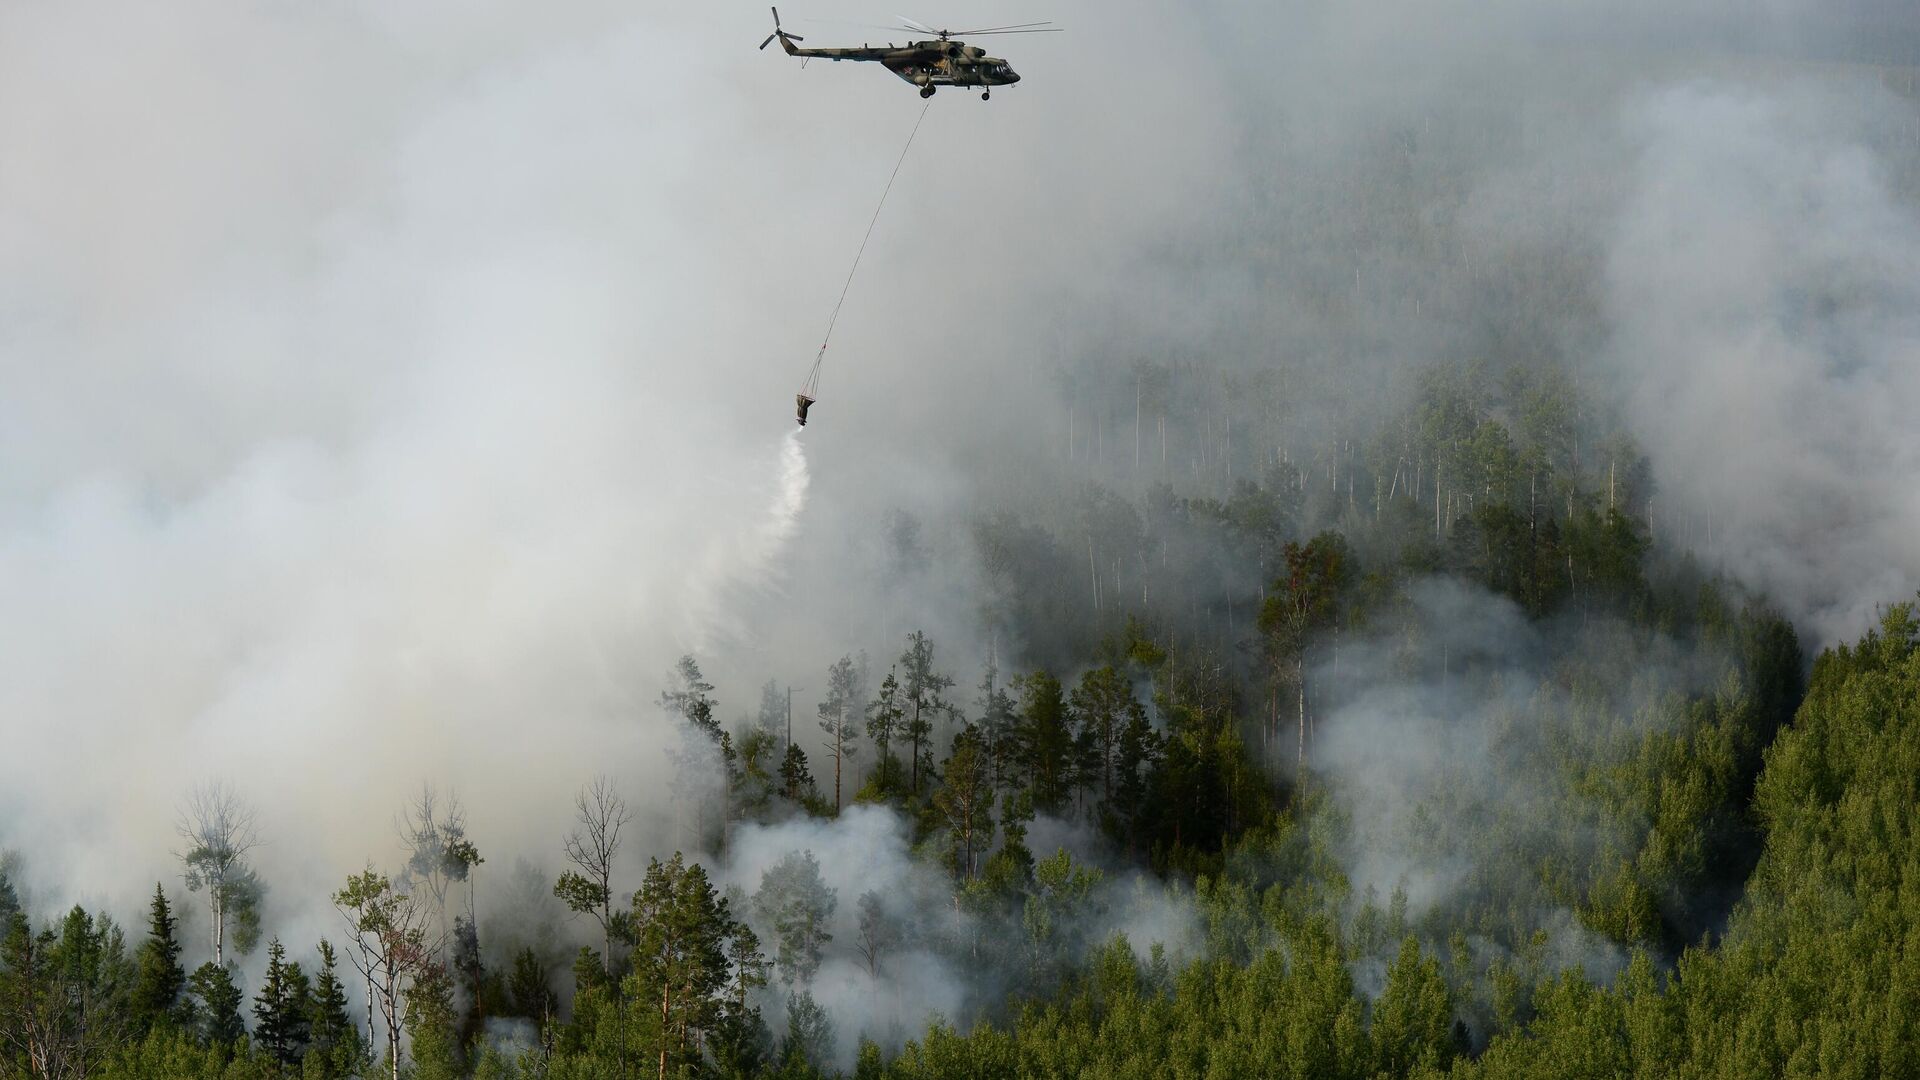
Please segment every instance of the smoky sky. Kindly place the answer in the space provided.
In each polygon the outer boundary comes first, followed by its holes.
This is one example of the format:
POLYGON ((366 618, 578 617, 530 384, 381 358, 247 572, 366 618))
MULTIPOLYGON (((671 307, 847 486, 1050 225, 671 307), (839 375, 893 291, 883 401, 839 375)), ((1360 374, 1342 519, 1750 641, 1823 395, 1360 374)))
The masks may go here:
MULTIPOLYGON (((464 792, 483 850, 553 852, 579 782, 608 771, 645 810, 634 856, 665 847, 666 720, 653 703, 675 655, 699 649, 733 719, 769 677, 798 684, 802 719, 840 652, 896 653, 907 629, 927 628, 963 687, 986 650, 964 522, 982 506, 1041 506, 1058 469, 1061 367, 1104 373, 1174 348, 1244 368, 1289 363, 1402 400, 1410 371, 1503 341, 1583 356, 1652 455, 1662 492, 1714 502, 1716 557, 1829 634, 1915 583, 1911 484, 1913 206, 1897 88, 1875 74, 1724 36, 1705 15, 1682 40, 1658 33, 1671 8, 1586 5, 979 3, 962 14, 979 25, 1056 18, 1069 33, 992 40, 1025 80, 988 101, 946 89, 934 98, 841 314, 804 450, 805 502, 795 495, 790 406, 884 181, 924 103, 886 72, 753 51, 771 19, 759 4, 655 7, 581 0, 562 4, 0 5, 0 846, 22 849, 38 896, 132 905, 166 868, 172 806, 194 780, 225 775, 263 807, 264 870, 289 918, 363 860, 394 861, 393 812, 423 778, 464 792), (1520 327, 1483 285, 1487 265, 1562 247, 1585 255, 1579 297, 1520 327), (1411 136, 1449 155, 1449 193, 1398 207, 1381 198, 1411 136), (919 519, 931 569, 891 573, 885 515, 903 508, 919 519), (1594 39, 1594 22, 1644 31, 1594 39)), ((812 44, 885 35, 801 21, 812 16, 885 23, 889 16, 842 4, 782 13, 812 44)), ((1778 5, 1754 20, 1794 45, 1802 9, 1778 5)))

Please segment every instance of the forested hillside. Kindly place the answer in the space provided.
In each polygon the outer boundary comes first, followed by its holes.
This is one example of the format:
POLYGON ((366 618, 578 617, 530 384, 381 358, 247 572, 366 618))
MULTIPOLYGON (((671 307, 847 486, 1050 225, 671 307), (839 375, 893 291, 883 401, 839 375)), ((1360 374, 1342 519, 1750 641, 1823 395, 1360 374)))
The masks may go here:
POLYGON ((1489 386, 1469 368, 1436 372, 1414 406, 1335 483, 1279 460, 1220 499, 1153 490, 1139 503, 1094 496, 1136 531, 1091 605, 1056 532, 1000 515, 974 534, 996 592, 984 601, 1007 628, 1048 628, 1058 666, 949 673, 933 640, 914 633, 896 657, 837 660, 813 716, 792 721, 779 686, 737 725, 689 656, 660 700, 685 726, 685 771, 683 849, 623 886, 616 854, 635 841, 621 794, 601 783, 582 791, 564 873, 546 883, 594 941, 572 958, 516 925, 509 954, 473 907, 472 878, 486 861, 454 802, 429 791, 402 815, 411 855, 397 876, 371 868, 339 884, 329 940, 294 941, 261 916, 245 807, 229 790, 200 792, 184 880, 158 883, 145 921, 125 927, 104 911, 41 912, 0 886, 8 929, 0 978, 6 1068, 26 1076, 412 1075, 417 1076, 810 1075, 847 1066, 860 1076, 1529 1074, 1890 1074, 1912 1065, 1911 805, 1920 763, 1920 622, 1901 604, 1863 641, 1821 653, 1802 699, 1803 654, 1784 621, 1649 541, 1640 464, 1627 446, 1578 466, 1553 389, 1489 386), (788 853, 749 890, 719 884, 702 865, 749 829, 877 811, 900 820, 924 896, 835 895, 811 852, 788 853), (880 993, 909 966, 933 963, 969 988, 961 1012, 882 1032, 817 1004, 813 980, 835 956, 852 957, 880 993), (1205 551, 1261 583, 1234 607, 1187 605, 1171 551, 1205 551), (267 938, 265 977, 244 987, 231 963, 184 964, 202 935, 175 916, 184 899, 212 914, 214 940, 239 953, 267 938), (1190 920, 1192 931, 1134 943, 1120 915, 1144 895, 1190 920), (1126 885, 1110 878, 1130 864, 1150 872, 1126 885))

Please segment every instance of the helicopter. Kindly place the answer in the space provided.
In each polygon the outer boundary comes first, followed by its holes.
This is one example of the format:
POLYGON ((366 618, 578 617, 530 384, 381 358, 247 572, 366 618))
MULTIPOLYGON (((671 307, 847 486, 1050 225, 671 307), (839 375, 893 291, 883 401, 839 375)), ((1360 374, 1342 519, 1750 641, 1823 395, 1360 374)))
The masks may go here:
POLYGON ((883 28, 932 35, 931 39, 912 41, 903 46, 863 46, 856 48, 797 48, 793 42, 806 40, 783 30, 777 8, 772 8, 775 30, 758 47, 763 50, 777 38, 788 55, 806 58, 878 62, 905 81, 919 88, 921 98, 930 98, 938 85, 982 87, 981 100, 990 100, 991 87, 1018 83, 1021 78, 1004 59, 989 57, 983 48, 967 44, 956 37, 1023 33, 1062 32, 1048 21, 966 30, 935 29, 903 17, 904 26, 883 28))

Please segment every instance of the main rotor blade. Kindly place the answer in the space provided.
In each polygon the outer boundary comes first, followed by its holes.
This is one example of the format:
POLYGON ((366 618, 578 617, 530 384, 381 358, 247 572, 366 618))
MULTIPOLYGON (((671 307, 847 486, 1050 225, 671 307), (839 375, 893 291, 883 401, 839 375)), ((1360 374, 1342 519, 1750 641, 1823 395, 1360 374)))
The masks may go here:
POLYGON ((821 24, 894 31, 909 29, 895 25, 885 25, 827 18, 809 18, 802 21, 814 24, 821 24))
POLYGON ((895 15, 906 28, 918 32, 938 35, 942 32, 903 15, 895 15))
POLYGON ((961 37, 994 36, 1008 34, 1042 33, 1049 32, 1065 32, 1063 28, 998 30, 953 32, 954 36, 961 37))
POLYGON ((996 27, 950 31, 956 35, 1000 32, 1017 30, 1034 27, 1050 26, 1052 21, 1048 20, 1021 24, 1013 24, 996 27))

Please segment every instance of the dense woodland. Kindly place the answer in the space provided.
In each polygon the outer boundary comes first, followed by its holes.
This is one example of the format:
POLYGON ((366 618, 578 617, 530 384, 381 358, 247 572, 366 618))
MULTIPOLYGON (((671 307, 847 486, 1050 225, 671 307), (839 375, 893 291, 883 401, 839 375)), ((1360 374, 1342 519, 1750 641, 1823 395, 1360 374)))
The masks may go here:
POLYGON ((982 606, 1010 632, 1049 627, 1044 653, 1080 660, 1013 672, 948 672, 934 641, 915 632, 894 658, 842 657, 789 742, 786 693, 769 683, 757 712, 731 725, 695 657, 682 660, 660 702, 682 727, 684 851, 723 853, 735 822, 833 817, 857 802, 895 807, 957 916, 916 925, 873 895, 836 896, 809 851, 792 853, 750 893, 717 889, 697 853, 650 860, 639 881, 621 880, 632 815, 613 782, 587 784, 554 890, 595 941, 572 956, 493 947, 472 908, 471 874, 487 855, 453 798, 426 791, 403 814, 409 859, 340 882, 337 937, 283 942, 262 918, 250 809, 231 788, 198 788, 184 803, 182 877, 156 884, 145 921, 124 926, 106 912, 30 910, 0 877, 0 1059, 9 1076, 811 1076, 837 1070, 835 1024, 808 991, 824 953, 855 953, 879 981, 907 938, 997 991, 969 1016, 936 1016, 899 1046, 859 1040, 855 1076, 1528 1074, 1898 1074, 1916 1067, 1912 807, 1920 766, 1920 616, 1896 603, 1874 633, 1807 663, 1788 624, 1649 539, 1645 468, 1622 439, 1577 460, 1568 383, 1492 384, 1464 366, 1434 372, 1414 405, 1333 479, 1280 459, 1223 498, 1089 493, 1081 507, 1120 520, 1099 535, 1130 536, 1117 567, 1072 574, 1072 538, 1004 515, 982 519, 973 537, 994 590, 982 606), (1355 778, 1315 760, 1354 695, 1384 678, 1443 695, 1480 719, 1484 768, 1447 753, 1407 795, 1415 811, 1369 820, 1341 787, 1355 778), (1202 933, 1182 950, 1094 935, 1105 870, 1027 841, 1039 818, 1075 823, 1118 865, 1139 865, 1195 912, 1202 933), (1439 580, 1533 633, 1533 666, 1520 672, 1496 648, 1435 656, 1452 612, 1421 598, 1439 580), (1183 604, 1178 574, 1136 582, 1170 548, 1244 561, 1259 584, 1233 612, 1183 604), (1349 878, 1353 849, 1445 852, 1469 869, 1436 899, 1349 878), (859 940, 835 940, 827 926, 837 904, 859 909, 859 940), (232 955, 266 949, 265 978, 244 987, 232 955), (1487 800, 1488 776, 1529 795, 1487 800), (189 895, 203 917, 184 926, 173 909, 189 895))
POLYGON ((1860 640, 1810 656, 1784 617, 1690 553, 1710 546, 1713 507, 1667 504, 1610 402, 1580 377, 1594 259, 1580 244, 1476 250, 1449 230, 1471 187, 1467 164, 1527 134, 1521 121, 1465 115, 1362 143, 1358 166, 1395 178, 1352 189, 1349 171, 1289 176, 1288 217, 1213 250, 1326 334, 1311 364, 1209 340, 1176 355, 1100 349, 1059 366, 1060 416, 1044 442, 981 457, 997 495, 948 529, 897 512, 884 522, 889 573, 907 580, 941 557, 973 566, 987 665, 960 671, 947 658, 972 648, 912 629, 879 653, 823 654, 809 700, 791 702, 782 684, 722 694, 689 655, 660 690, 676 730, 672 835, 641 836, 616 763, 584 764, 574 815, 533 888, 573 917, 544 935, 475 906, 475 874, 513 860, 470 833, 456 794, 425 789, 401 811, 401 857, 370 862, 323 897, 272 896, 252 861, 262 838, 245 795, 217 784, 182 794, 178 874, 156 883, 145 914, 37 908, 15 860, 0 857, 0 1077, 364 1078, 861 1077, 1879 1076, 1920 1074, 1920 609, 1898 596, 1860 640), (920 897, 834 889, 811 850, 794 850, 746 889, 717 883, 738 831, 755 823, 833 822, 857 806, 886 807, 906 824, 920 897), (965 986, 966 1010, 883 1032, 815 997, 824 962, 852 959, 881 994, 915 958, 934 957, 965 986), (1382 366, 1379 382, 1332 374, 1405 344, 1366 320, 1380 294, 1451 324, 1439 364, 1382 366), (1191 919, 1178 941, 1129 940, 1114 910, 1142 888, 1191 919), (332 907, 334 933, 296 941, 273 912, 332 907))

